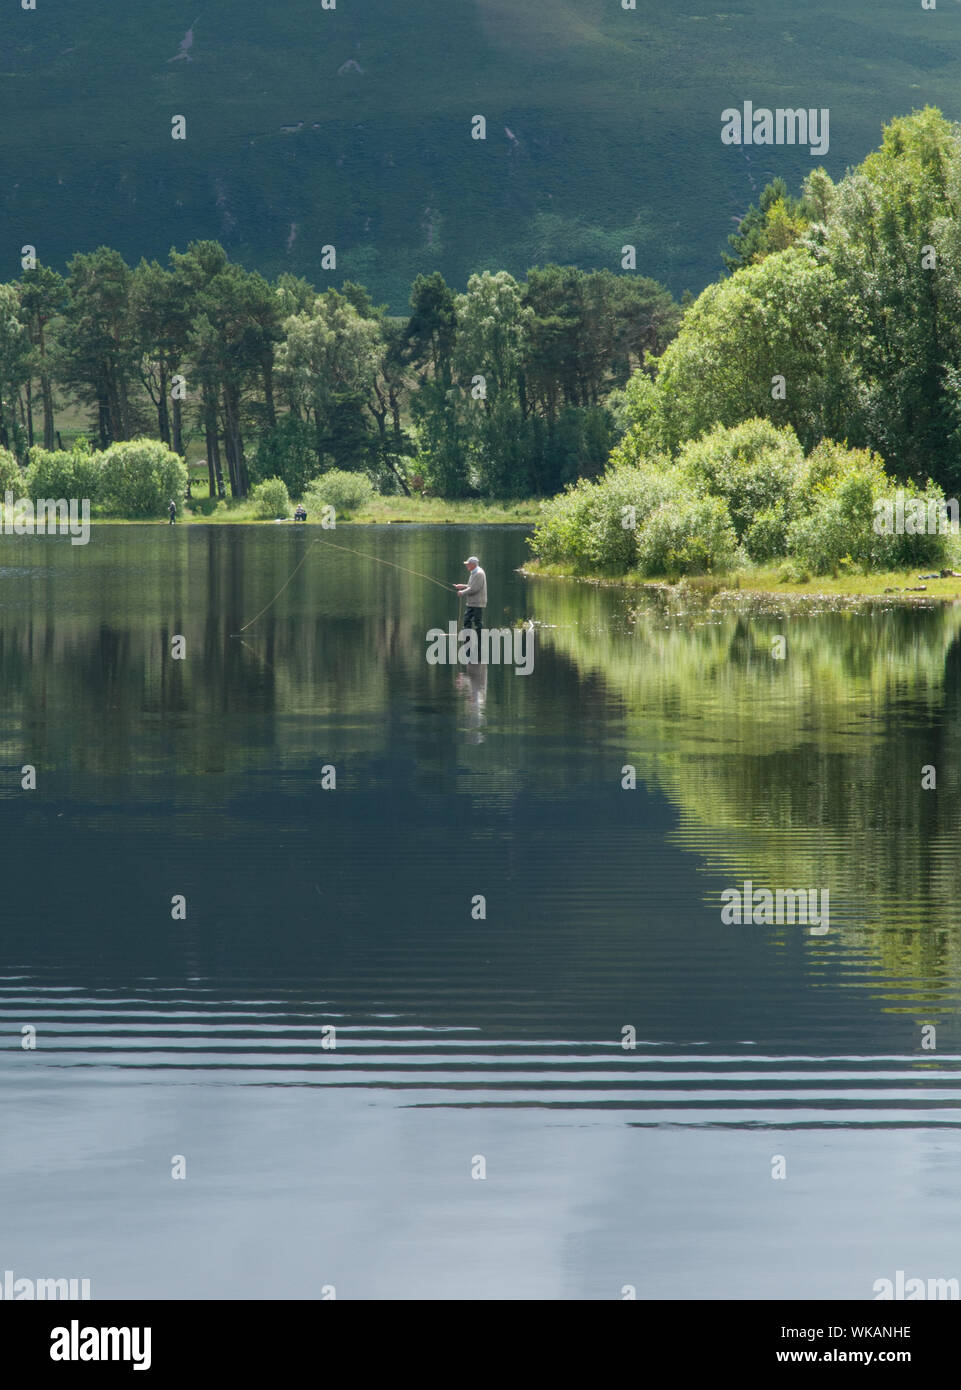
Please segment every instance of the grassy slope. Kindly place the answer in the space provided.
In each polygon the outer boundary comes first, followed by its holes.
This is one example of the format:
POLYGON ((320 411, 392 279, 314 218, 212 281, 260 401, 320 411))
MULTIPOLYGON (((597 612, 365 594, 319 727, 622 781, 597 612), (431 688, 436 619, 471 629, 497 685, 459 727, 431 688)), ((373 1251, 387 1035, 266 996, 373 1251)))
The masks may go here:
POLYGON ((5 275, 18 273, 18 246, 29 241, 52 263, 106 241, 134 260, 202 235, 221 238, 235 256, 274 274, 286 267, 322 282, 358 277, 401 310, 414 273, 439 267, 461 286, 470 270, 504 265, 520 274, 532 262, 554 259, 617 268, 623 241, 638 243, 640 270, 696 290, 717 274, 719 249, 732 222, 774 172, 796 184, 812 162, 805 152, 721 147, 720 111, 749 97, 757 103, 831 106, 831 150, 824 163, 836 175, 876 144, 882 120, 930 100, 960 116, 955 57, 961 45, 961 6, 951 0, 930 13, 904 0, 850 0, 843 8, 823 0, 752 0, 720 14, 701 0, 640 0, 634 13, 609 0, 343 0, 327 12, 314 0, 287 0, 274 8, 251 0, 157 0, 147 7, 103 0, 96 7, 41 5, 36 12, 12 10, 0 69, 0 154, 4 170, 0 211, 8 230, 5 275), (337 273, 319 270, 319 248, 328 241, 340 248, 337 273), (489 118, 487 143, 469 140, 469 118, 478 111, 489 118), (194 19, 193 61, 169 63, 194 19), (188 117, 188 141, 170 140, 172 114, 188 117), (282 124, 306 123, 298 135, 281 135, 282 124), (337 75, 349 58, 365 72, 337 75))

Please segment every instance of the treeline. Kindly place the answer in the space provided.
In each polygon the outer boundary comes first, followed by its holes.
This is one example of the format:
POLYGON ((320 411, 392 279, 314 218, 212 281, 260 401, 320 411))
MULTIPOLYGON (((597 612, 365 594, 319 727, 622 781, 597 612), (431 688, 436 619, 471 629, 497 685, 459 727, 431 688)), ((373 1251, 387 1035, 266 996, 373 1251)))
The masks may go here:
POLYGON ((683 445, 675 456, 638 457, 630 433, 612 453, 609 469, 597 480, 581 479, 544 504, 530 543, 539 559, 574 573, 671 577, 775 565, 781 580, 804 582, 813 575, 861 573, 952 566, 959 560, 959 543, 942 490, 933 482, 901 490, 901 502, 909 520, 899 531, 893 513, 898 485, 877 454, 824 439, 806 456, 794 430, 757 418, 732 427, 721 426, 683 445))
POLYGON ((607 398, 672 340, 681 309, 663 287, 646 278, 551 265, 530 270, 523 284, 504 272, 471 276, 466 293, 457 295, 439 273, 419 277, 412 288, 409 318, 392 318, 356 283, 319 291, 304 279, 285 274, 273 282, 230 262, 219 243, 204 241, 170 253, 168 265, 143 261, 133 269, 109 247, 73 256, 65 277, 43 264, 25 270, 20 280, 0 286, 0 442, 26 468, 32 449, 61 450, 56 414, 65 402, 89 411, 90 446, 104 453, 121 442, 152 436, 184 459, 192 442, 203 439, 211 497, 245 497, 256 481, 279 476, 295 497, 330 468, 365 472, 382 491, 426 489, 444 497, 541 495, 601 470, 617 435, 607 398))
POLYGON ((728 276, 711 285, 685 311, 680 330, 662 354, 609 399, 621 436, 600 479, 583 479, 546 505, 533 541, 540 558, 584 572, 673 574, 777 563, 785 576, 953 565, 959 560, 958 538, 945 523, 945 498, 957 498, 961 480, 961 128, 930 107, 887 125, 880 148, 836 184, 821 169, 811 172, 796 199, 776 180, 729 239, 728 276), (874 524, 898 489, 930 519, 899 534, 874 524))
POLYGON ((731 236, 725 275, 682 309, 662 286, 642 276, 551 265, 532 269, 521 282, 505 272, 476 274, 458 294, 436 273, 415 280, 407 317, 390 317, 358 283, 321 290, 289 274, 271 282, 230 262, 218 242, 199 242, 133 269, 107 247, 73 257, 65 277, 39 265, 0 289, 0 441, 26 466, 31 445, 54 450, 61 401, 89 410, 90 444, 102 453, 121 442, 152 436, 182 457, 202 439, 211 496, 245 498, 255 482, 280 477, 294 497, 332 468, 365 473, 380 490, 501 498, 554 494, 570 482, 599 477, 615 446, 620 460, 673 459, 688 442, 759 417, 793 432, 807 455, 826 439, 878 454, 893 477, 923 487, 929 478, 952 496, 961 486, 961 128, 930 107, 889 123, 880 148, 836 184, 822 168, 811 172, 796 199, 776 180, 731 236))
POLYGON ((961 484, 961 128, 930 107, 888 124, 880 147, 836 184, 822 168, 809 174, 798 198, 792 198, 781 180, 769 186, 730 239, 729 275, 708 287, 686 311, 680 331, 649 372, 636 374, 617 404, 618 425, 630 434, 634 456, 672 455, 718 425, 730 427, 759 416, 794 431, 807 452, 825 438, 876 451, 898 478, 921 485, 930 478, 953 496, 961 484))

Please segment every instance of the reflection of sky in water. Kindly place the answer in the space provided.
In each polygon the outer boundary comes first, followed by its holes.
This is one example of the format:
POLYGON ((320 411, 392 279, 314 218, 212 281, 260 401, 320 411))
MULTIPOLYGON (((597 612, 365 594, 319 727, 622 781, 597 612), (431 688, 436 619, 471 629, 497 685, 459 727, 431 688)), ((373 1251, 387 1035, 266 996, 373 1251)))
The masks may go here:
POLYGON ((4 1268, 92 1277, 95 1296, 314 1296, 329 1282, 344 1296, 616 1296, 631 1283, 642 1297, 870 1297, 873 1280, 896 1273, 959 1277, 955 1185, 961 1040, 957 1024, 958 610, 743 610, 519 578, 524 538, 518 531, 356 529, 348 542, 443 579, 476 550, 489 574, 492 625, 532 616, 539 624, 535 669, 427 667, 424 635, 453 616, 434 587, 346 555, 311 556, 244 645, 230 637, 280 589, 303 553, 303 537, 284 529, 97 529, 88 551, 40 549, 37 570, 11 568, 0 611, 0 827, 10 864, 0 947, 0 1017, 10 1039, 33 1023, 38 1049, 0 1053, 0 1186, 19 1195, 4 1213, 4 1268), (720 891, 747 877, 758 886, 830 888, 831 932, 720 925, 720 891), (787 634, 788 660, 770 661, 770 635, 787 634), (38 791, 19 791, 23 763, 37 765, 38 791), (920 791, 923 764, 938 766, 937 793, 920 791), (922 1024, 937 1024, 937 1052, 920 1050, 922 1024), (188 1181, 170 1180, 172 1155, 187 1156, 188 1181), (187 661, 169 659, 172 634, 187 637, 187 661), (637 767, 637 791, 620 789, 624 765, 637 767), (473 1156, 486 1156, 487 1180, 470 1179, 473 1156), (787 1159, 787 1181, 770 1178, 775 1153, 787 1159), (185 922, 169 914, 176 893, 188 899, 185 922))

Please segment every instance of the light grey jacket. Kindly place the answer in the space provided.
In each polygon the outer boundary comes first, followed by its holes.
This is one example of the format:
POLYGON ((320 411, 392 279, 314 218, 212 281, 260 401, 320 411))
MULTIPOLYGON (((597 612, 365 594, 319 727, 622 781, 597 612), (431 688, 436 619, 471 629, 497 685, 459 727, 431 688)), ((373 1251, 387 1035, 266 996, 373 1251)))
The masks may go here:
POLYGON ((487 593, 486 574, 481 567, 477 566, 470 573, 467 587, 463 595, 466 605, 479 608, 487 606, 487 593))

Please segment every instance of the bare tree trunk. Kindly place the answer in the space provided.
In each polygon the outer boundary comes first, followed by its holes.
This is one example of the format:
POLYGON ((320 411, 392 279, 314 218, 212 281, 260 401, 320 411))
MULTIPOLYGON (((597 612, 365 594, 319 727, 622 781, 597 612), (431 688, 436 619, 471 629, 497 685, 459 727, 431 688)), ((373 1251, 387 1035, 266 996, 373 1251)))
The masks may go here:
POLYGON ((229 409, 227 402, 227 392, 224 388, 224 405, 223 428, 224 449, 232 497, 239 497, 239 483, 237 475, 234 447, 234 439, 230 428, 229 409))
POLYGON ((130 412, 126 381, 122 377, 118 379, 117 392, 121 433, 120 438, 127 441, 131 435, 130 412))
POLYGON ((402 430, 400 415, 400 403, 395 391, 390 388, 388 395, 392 418, 394 442, 394 453, 391 457, 390 464, 406 496, 410 497, 411 493, 404 476, 395 459, 401 456, 402 430))
POLYGON ((225 386, 223 392, 225 424, 225 444, 227 448, 229 465, 231 469, 231 479, 234 495, 241 498, 245 497, 249 489, 249 480, 244 455, 243 442, 239 414, 240 397, 237 388, 225 386))
POLYGON ((223 496, 223 484, 219 446, 216 401, 211 389, 205 385, 203 390, 204 420, 209 489, 210 498, 223 496))
POLYGON ((107 386, 106 393, 108 413, 108 429, 111 443, 121 441, 125 438, 123 430, 123 420, 116 380, 110 379, 107 386))
POLYGON ((276 423, 276 414, 273 384, 273 363, 269 360, 264 366, 264 387, 267 421, 268 427, 274 427, 276 423))
POLYGON ((182 401, 176 396, 172 402, 172 449, 180 456, 184 458, 182 408, 182 401))
POLYGON ((405 495, 409 498, 411 497, 410 489, 403 474, 400 470, 395 459, 392 457, 388 459, 389 465, 398 481, 405 495))
POLYGON ((319 468, 323 470, 324 456, 324 450, 323 446, 325 441, 323 436, 321 415, 318 409, 315 414, 315 446, 319 468))
POLYGON ((167 393, 167 374, 166 367, 161 363, 160 368, 158 408, 158 426, 161 440, 169 447, 170 443, 170 423, 167 393))
POLYGON ((55 444, 55 424, 52 389, 49 376, 43 375, 40 380, 43 409, 43 448, 53 451, 55 444))

